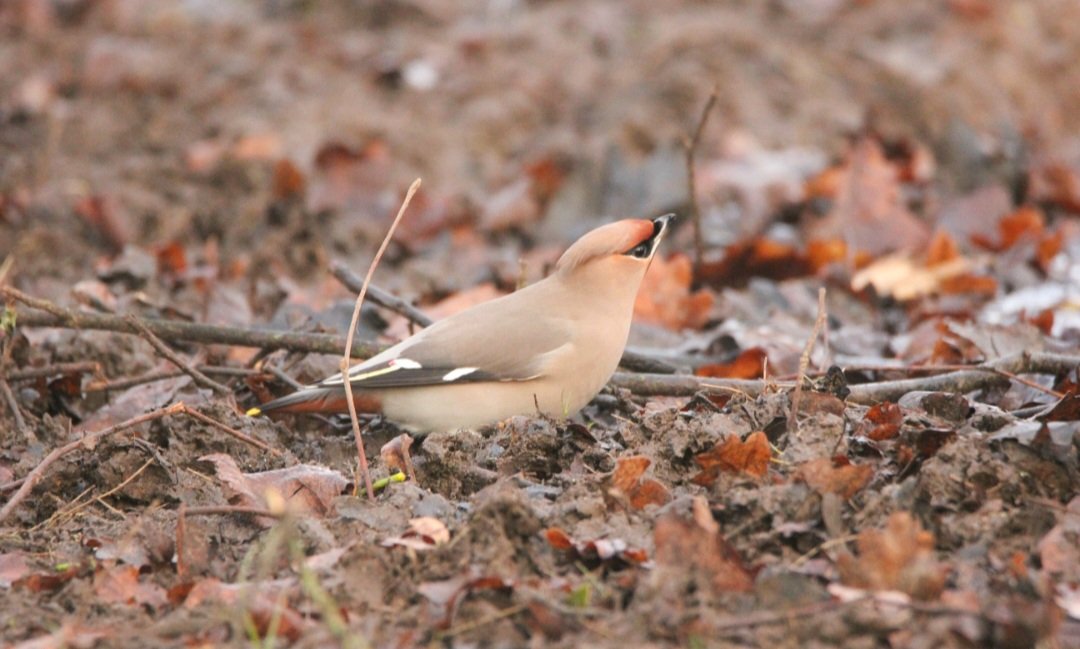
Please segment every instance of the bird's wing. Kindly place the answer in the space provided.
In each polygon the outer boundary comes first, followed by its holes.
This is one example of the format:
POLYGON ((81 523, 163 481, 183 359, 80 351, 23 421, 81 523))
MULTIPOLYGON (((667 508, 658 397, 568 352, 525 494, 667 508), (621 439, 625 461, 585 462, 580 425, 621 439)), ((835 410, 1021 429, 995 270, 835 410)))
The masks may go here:
MULTIPOLYGON (((409 339, 350 369, 347 381, 356 388, 392 388, 468 382, 525 381, 542 376, 549 360, 569 346, 570 338, 564 321, 550 314, 536 312, 520 292, 477 306, 438 322, 409 339)), ((341 386, 344 382, 340 373, 318 382, 317 387, 341 386)))

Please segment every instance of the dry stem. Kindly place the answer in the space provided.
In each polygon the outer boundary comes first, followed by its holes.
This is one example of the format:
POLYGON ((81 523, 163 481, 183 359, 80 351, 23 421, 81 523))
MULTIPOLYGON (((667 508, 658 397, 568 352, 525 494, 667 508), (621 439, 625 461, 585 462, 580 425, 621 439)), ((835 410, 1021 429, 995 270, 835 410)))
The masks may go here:
POLYGON ((357 298, 346 338, 345 348, 340 364, 346 399, 358 452, 361 472, 369 500, 375 499, 353 394, 349 377, 349 371, 353 341, 363 302, 368 291, 372 277, 404 213, 420 185, 419 177, 410 186, 396 216, 370 265, 357 298))

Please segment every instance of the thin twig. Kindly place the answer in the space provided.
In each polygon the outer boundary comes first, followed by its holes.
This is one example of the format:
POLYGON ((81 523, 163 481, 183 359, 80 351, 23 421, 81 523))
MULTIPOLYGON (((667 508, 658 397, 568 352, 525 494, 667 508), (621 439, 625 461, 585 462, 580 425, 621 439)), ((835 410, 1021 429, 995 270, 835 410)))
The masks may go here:
POLYGON ((227 395, 233 393, 228 387, 210 378, 183 359, 171 349, 157 336, 134 314, 128 314, 124 317, 153 348, 163 357, 174 364, 182 371, 193 379, 200 386, 209 388, 222 395, 227 395))
POLYGON ((102 439, 115 433, 120 432, 147 422, 183 412, 185 408, 184 403, 176 403, 132 418, 120 423, 95 432, 88 433, 79 439, 53 450, 25 477, 21 486, 12 496, 0 511, 0 523, 6 520, 12 512, 29 494, 33 488, 41 479, 50 466, 66 454, 83 447, 92 447, 102 439))
POLYGON ((182 412, 202 422, 217 428, 239 440, 268 452, 279 457, 283 455, 281 451, 263 442, 212 418, 180 402, 182 408, 182 412))
MULTIPOLYGON (((189 342, 269 349, 285 349, 289 351, 340 355, 345 346, 345 337, 333 334, 257 329, 195 323, 177 320, 143 318, 142 322, 157 336, 166 342, 189 342)), ((26 327, 53 327, 110 331, 132 334, 138 333, 122 316, 78 312, 26 294, 13 288, 0 286, 0 295, 45 313, 33 312, 19 312, 16 325, 26 327)), ((368 357, 382 350, 383 346, 360 343, 353 345, 353 356, 360 358, 368 357)))
MULTIPOLYGON (((367 299, 381 306, 399 314, 421 327, 427 327, 433 324, 434 320, 418 308, 399 297, 375 285, 369 285, 367 299)), ((342 262, 334 259, 330 266, 330 273, 349 290, 358 294, 363 288, 363 280, 342 262)))
POLYGON ((11 370, 6 373, 7 380, 14 382, 72 374, 98 374, 102 371, 100 364, 93 361, 76 361, 78 362, 58 363, 46 366, 11 370))
POLYGON ((795 387, 791 401, 791 409, 787 424, 787 431, 795 434, 798 430, 798 414, 803 388, 803 384, 806 379, 806 374, 814 347, 826 322, 827 316, 825 299, 826 291, 825 287, 820 287, 818 293, 818 313, 809 338, 800 357, 798 374, 795 387))
POLYGON ((284 517, 286 513, 280 512, 275 512, 263 508, 247 506, 231 506, 224 506, 185 507, 180 510, 182 516, 209 515, 221 515, 242 514, 279 519, 284 517))
POLYGON ((291 387, 295 390, 303 389, 305 386, 291 377, 281 369, 271 364, 264 364, 263 369, 291 387))
POLYGON ((33 432, 27 424, 22 414, 15 396, 8 383, 4 378, 0 377, 0 394, 2 394, 8 408, 11 412, 14 419, 16 429, 23 438, 32 443, 36 443, 37 439, 33 432))
POLYGON ((374 494, 352 389, 349 377, 352 345, 364 300, 369 288, 372 277, 398 225, 421 182, 419 178, 411 184, 397 213, 370 265, 357 298, 346 338, 345 348, 340 364, 340 369, 345 389, 345 395, 357 447, 361 473, 369 500, 374 501, 374 494))
MULTIPOLYGON (((105 380, 93 381, 84 387, 83 391, 87 393, 120 390, 147 383, 175 378, 185 375, 185 372, 178 370, 164 370, 151 372, 135 377, 109 381, 105 380)), ((242 377, 262 375, 264 371, 245 368, 238 368, 207 365, 197 365, 197 369, 206 374, 214 374, 224 376, 242 377)))
POLYGON ((697 197, 694 157, 706 125, 718 98, 718 87, 714 86, 703 109, 692 136, 684 139, 683 144, 689 197, 689 204, 693 226, 694 244, 694 271, 696 276, 700 273, 704 252, 704 247, 701 220, 701 212, 697 197))

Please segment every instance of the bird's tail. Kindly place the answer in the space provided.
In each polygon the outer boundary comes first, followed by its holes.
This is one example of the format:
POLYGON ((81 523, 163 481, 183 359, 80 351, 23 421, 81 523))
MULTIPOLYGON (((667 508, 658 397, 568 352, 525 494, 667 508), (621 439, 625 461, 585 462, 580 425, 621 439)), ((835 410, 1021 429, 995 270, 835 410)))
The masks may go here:
MULTIPOLYGON (((331 386, 329 387, 309 387, 250 409, 245 413, 249 416, 272 413, 318 413, 331 414, 348 412, 347 400, 343 386, 331 386)), ((354 391, 354 400, 357 412, 375 414, 380 412, 381 406, 380 400, 374 395, 354 391)))

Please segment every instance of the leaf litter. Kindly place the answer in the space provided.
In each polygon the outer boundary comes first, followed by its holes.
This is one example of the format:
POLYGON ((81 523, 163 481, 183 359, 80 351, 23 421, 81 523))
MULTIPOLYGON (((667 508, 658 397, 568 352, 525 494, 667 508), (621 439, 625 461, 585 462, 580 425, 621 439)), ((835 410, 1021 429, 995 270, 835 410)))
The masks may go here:
MULTIPOLYGON (((281 374, 306 383, 335 368, 333 357, 177 340, 168 343, 234 392, 226 398, 201 389, 138 339, 118 333, 23 326, 35 314, 12 302, 4 305, 0 445, 0 498, 7 498, 52 449, 179 400, 285 454, 273 456, 194 418, 164 418, 63 456, 0 526, 0 608, 11 613, 1 635, 12 646, 369 645, 736 646, 1070 646, 1080 634, 1075 548, 1078 477, 1076 278, 1080 246, 1075 70, 1055 64, 1080 36, 1073 10, 963 2, 910 7, 884 3, 647 8, 650 28, 616 2, 503 7, 501 18, 428 2, 390 8, 188 4, 134 11, 127 3, 20 1, 1 8, 1 147, 11 164, 0 166, 0 282, 89 314, 128 313, 206 324, 345 332, 337 304, 351 297, 327 272, 334 260, 362 267, 415 174, 426 182, 377 279, 391 291, 440 317, 543 276, 568 240, 612 217, 684 210, 691 198, 678 145, 716 77, 724 80, 720 113, 699 142, 696 192, 704 228, 705 258, 692 258, 693 222, 682 218, 638 297, 632 348, 703 384, 752 379, 757 386, 669 396, 609 389, 570 424, 523 416, 479 431, 431 435, 411 448, 419 483, 390 481, 373 504, 354 497, 354 442, 328 420, 244 420, 244 408, 289 389, 281 374), (983 368, 962 388, 913 390, 863 407, 828 385, 826 367, 845 388, 928 377, 1035 351, 1065 358, 1051 369, 1002 373, 983 368), (797 375, 822 284, 828 288, 826 334, 809 359, 810 377, 797 375), (993 69, 995 86, 1012 88, 1010 107, 986 95, 988 50, 1015 63, 993 69), (614 61, 631 46, 651 51, 649 79, 614 61), (791 385, 805 380, 798 432, 787 433, 791 385), (18 373, 95 362, 97 371, 52 371, 24 380, 18 373), (842 37, 815 38, 822 20, 842 37)), ((384 344, 414 328, 398 314, 368 306, 359 335, 384 344)), ((377 420, 367 427, 372 451, 400 432, 377 420)), ((377 463, 378 477, 389 479, 396 450, 377 463)))

